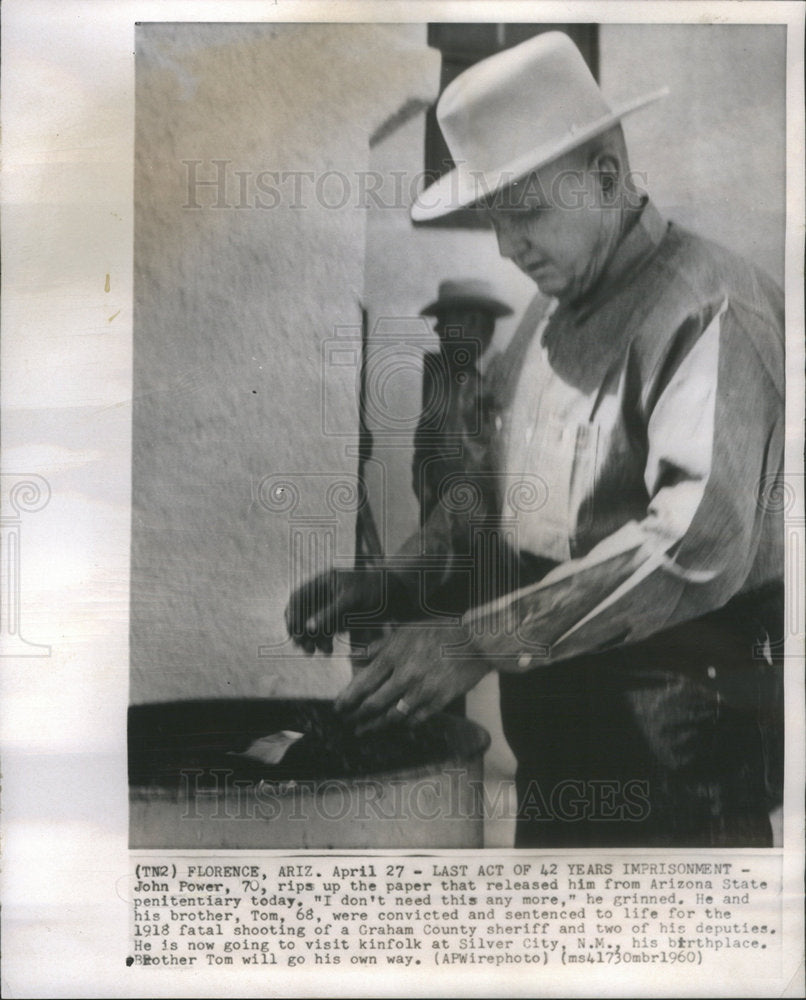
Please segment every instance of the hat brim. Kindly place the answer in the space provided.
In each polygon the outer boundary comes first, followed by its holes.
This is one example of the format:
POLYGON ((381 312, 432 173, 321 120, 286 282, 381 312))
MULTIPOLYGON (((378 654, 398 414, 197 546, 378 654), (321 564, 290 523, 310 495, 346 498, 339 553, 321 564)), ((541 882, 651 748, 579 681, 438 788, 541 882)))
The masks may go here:
POLYGON ((513 310, 506 304, 498 300, 485 297, 463 295, 438 299, 426 306, 421 312, 420 316, 438 316, 446 310, 454 308, 477 309, 487 312, 498 318, 512 314, 513 310))
POLYGON ((663 88, 616 107, 611 112, 585 127, 570 133, 562 139, 539 147, 493 171, 471 170, 467 163, 461 163, 418 195, 410 210, 413 221, 426 221, 442 217, 460 209, 468 207, 504 188, 586 142, 614 125, 627 115, 668 95, 669 89, 663 88))

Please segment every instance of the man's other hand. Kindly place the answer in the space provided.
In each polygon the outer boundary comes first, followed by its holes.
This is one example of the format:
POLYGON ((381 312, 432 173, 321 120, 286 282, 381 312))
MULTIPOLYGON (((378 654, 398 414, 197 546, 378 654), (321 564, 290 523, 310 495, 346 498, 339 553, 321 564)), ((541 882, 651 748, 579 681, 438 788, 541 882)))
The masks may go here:
POLYGON ((336 709, 344 714, 347 722, 354 725, 358 734, 405 722, 409 726, 419 724, 474 687, 491 668, 491 664, 473 645, 464 626, 456 627, 414 625, 396 629, 389 640, 376 654, 370 665, 360 670, 336 700, 336 709))
POLYGON ((349 628, 348 615, 381 611, 384 599, 383 576, 381 570, 340 570, 330 569, 312 578, 292 593, 289 603, 285 610, 285 621, 291 639, 310 656, 317 648, 328 654, 332 652, 334 635, 349 628))

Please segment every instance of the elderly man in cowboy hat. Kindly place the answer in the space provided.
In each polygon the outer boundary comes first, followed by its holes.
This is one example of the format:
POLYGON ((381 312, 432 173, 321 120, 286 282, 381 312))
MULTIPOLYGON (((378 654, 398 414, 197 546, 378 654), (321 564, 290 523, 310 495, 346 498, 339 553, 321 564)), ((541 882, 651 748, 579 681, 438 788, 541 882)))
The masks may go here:
MULTIPOLYGON (((765 490, 782 472, 784 434, 783 304, 780 290, 752 265, 662 218, 631 172, 619 120, 652 98, 610 108, 568 37, 552 31, 473 66, 444 90, 437 114, 457 168, 421 194, 411 213, 416 220, 439 216, 462 206, 479 205, 494 226, 501 253, 533 279, 539 290, 496 371, 490 446, 500 483, 499 521, 515 542, 519 579, 492 600, 471 600, 460 625, 399 628, 336 702, 359 729, 391 724, 413 725, 469 689, 489 670, 499 671, 503 728, 517 760, 518 819, 515 845, 770 845, 769 810, 779 787, 783 537, 781 505, 765 502, 765 490)), ((295 621, 292 601, 289 623, 301 643, 321 642, 322 622, 338 627, 338 614, 295 621)), ((349 588, 329 594, 330 607, 349 608, 352 596, 349 588)))

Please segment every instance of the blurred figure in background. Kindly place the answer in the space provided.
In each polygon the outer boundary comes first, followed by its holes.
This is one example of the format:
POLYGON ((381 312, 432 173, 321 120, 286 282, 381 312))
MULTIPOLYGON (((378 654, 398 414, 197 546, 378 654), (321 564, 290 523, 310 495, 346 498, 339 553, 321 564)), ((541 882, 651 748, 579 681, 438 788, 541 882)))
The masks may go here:
POLYGON ((478 446, 481 430, 485 426, 483 381, 497 319, 512 314, 512 309, 496 297, 490 284, 482 279, 444 281, 440 284, 437 298, 422 310, 421 315, 435 317, 434 329, 440 340, 440 350, 425 353, 423 361, 422 413, 414 438, 412 487, 420 503, 420 521, 425 524, 438 498, 440 486, 449 484, 449 477, 461 475, 468 469, 478 469, 485 458, 478 446))

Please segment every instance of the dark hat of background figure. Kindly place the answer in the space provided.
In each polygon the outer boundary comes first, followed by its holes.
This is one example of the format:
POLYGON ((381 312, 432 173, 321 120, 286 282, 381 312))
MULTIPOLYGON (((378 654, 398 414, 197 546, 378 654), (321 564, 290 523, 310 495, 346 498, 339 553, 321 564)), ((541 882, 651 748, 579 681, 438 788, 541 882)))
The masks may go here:
POLYGON ((493 287, 489 282, 479 279, 457 279, 440 282, 437 298, 422 309, 421 316, 438 316, 450 309, 478 309, 489 313, 498 318, 512 314, 513 310, 495 294, 493 287))

